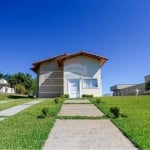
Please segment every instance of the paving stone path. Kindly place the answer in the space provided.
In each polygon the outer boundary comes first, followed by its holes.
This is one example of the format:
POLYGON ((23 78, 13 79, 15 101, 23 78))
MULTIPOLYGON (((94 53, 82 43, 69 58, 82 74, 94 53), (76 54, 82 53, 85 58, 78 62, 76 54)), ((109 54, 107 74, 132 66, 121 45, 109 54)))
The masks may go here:
POLYGON ((91 117, 103 116, 104 114, 100 111, 99 110, 95 105, 91 104, 63 104, 62 108, 59 114, 57 115, 60 116, 93 116, 91 117))
POLYGON ((14 106, 10 108, 0 111, 0 121, 4 120, 5 118, 6 117, 14 115, 30 107, 43 101, 44 100, 33 100, 35 101, 28 102, 20 105, 14 106))
MULTIPOLYGON (((92 120, 88 119, 83 119, 85 120, 79 119, 78 120, 72 119, 68 120, 62 119, 63 120, 57 119, 55 124, 43 148, 43 150, 137 150, 137 149, 119 130, 109 119, 102 119, 100 120, 96 119, 92 120)), ((104 114, 101 111, 97 112, 97 108, 92 104, 63 104, 62 108, 59 114, 57 115, 62 116, 74 116, 78 115, 83 116, 90 116, 92 117, 96 115, 101 116, 104 114)), ((73 100, 72 103, 74 103, 73 100)), ((80 103, 80 101, 77 102, 80 103)))

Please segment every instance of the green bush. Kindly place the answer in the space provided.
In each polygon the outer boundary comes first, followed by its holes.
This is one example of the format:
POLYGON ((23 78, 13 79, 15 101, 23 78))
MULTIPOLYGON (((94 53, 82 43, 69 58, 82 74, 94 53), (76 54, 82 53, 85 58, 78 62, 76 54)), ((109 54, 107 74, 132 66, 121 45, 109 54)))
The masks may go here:
POLYGON ((48 107, 44 107, 42 110, 43 115, 46 117, 48 115, 49 109, 48 107))
POLYGON ((82 98, 86 98, 86 94, 82 94, 82 98))
POLYGON ((89 98, 92 98, 95 97, 91 94, 90 96, 89 94, 89 98))
POLYGON ((49 108, 47 107, 43 107, 45 108, 42 108, 41 112, 42 114, 36 117, 39 118, 43 118, 43 119, 47 117, 48 116, 49 108))
POLYGON ((55 104, 58 104, 60 100, 57 96, 54 100, 55 104))
POLYGON ((99 98, 95 98, 96 105, 97 103, 98 105, 101 101, 101 99, 99 98))
POLYGON ((120 114, 120 110, 119 107, 111 107, 110 110, 110 112, 115 116, 113 117, 118 118, 120 114))
POLYGON ((88 94, 84 94, 83 93, 82 98, 92 98, 95 97, 91 94, 92 95, 88 94))
POLYGON ((59 97, 63 98, 69 98, 69 94, 64 94, 59 97))
POLYGON ((15 90, 17 94, 24 94, 22 95, 27 94, 27 91, 23 85, 19 84, 18 83, 15 87, 15 90))

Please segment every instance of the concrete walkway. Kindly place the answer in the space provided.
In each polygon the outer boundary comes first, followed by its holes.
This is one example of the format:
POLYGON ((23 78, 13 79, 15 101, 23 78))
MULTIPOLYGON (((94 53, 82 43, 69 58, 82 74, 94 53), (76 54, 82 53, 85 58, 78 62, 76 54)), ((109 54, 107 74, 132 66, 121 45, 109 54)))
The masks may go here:
POLYGON ((105 115, 100 111, 98 109, 95 105, 91 104, 63 104, 62 108, 58 115, 59 116, 86 116, 90 117, 88 116, 97 117, 105 115))
MULTIPOLYGON (((76 120, 72 119, 68 120, 63 120, 57 119, 55 124, 43 148, 43 150, 91 150, 137 150, 137 149, 119 130, 109 119, 93 120, 88 119, 82 120, 83 119, 76 120)), ((83 115, 81 116, 86 115, 87 117, 86 113, 91 116, 92 116, 91 112, 96 111, 97 113, 97 108, 92 106, 94 105, 92 104, 74 104, 75 106, 72 107, 73 104, 64 104, 59 114, 60 115, 75 115, 80 113, 78 112, 81 108, 80 105, 84 111, 79 114, 83 115), (86 105, 91 105, 92 111, 90 109, 91 108, 86 105), (79 109, 74 109, 74 107, 79 107, 79 109), (63 110, 67 110, 66 113, 61 113, 65 111, 63 110), (70 105, 70 110, 69 108, 70 105)))
POLYGON ((86 116, 90 117, 88 116, 97 117, 105 115, 100 111, 99 110, 99 109, 88 100, 66 100, 63 105, 61 110, 58 115, 59 116, 86 116))
POLYGON ((67 100, 63 103, 66 104, 87 104, 88 102, 88 104, 92 103, 88 100, 82 100, 78 99, 80 100, 76 99, 78 100, 67 100))
POLYGON ((2 116, 2 118, 0 118, 0 121, 4 120, 5 118, 6 117, 14 115, 30 107, 43 101, 44 100, 35 100, 30 102, 29 102, 19 105, 13 107, 0 111, 0 116, 2 116))

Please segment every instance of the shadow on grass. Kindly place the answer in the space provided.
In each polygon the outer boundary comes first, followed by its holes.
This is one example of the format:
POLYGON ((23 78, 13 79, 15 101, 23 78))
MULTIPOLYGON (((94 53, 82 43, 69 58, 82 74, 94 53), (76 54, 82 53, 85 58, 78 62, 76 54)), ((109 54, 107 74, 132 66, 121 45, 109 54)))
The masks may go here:
POLYGON ((26 96, 22 95, 8 95, 7 97, 11 99, 19 99, 28 98, 32 98, 34 97, 30 97, 25 95, 26 96))

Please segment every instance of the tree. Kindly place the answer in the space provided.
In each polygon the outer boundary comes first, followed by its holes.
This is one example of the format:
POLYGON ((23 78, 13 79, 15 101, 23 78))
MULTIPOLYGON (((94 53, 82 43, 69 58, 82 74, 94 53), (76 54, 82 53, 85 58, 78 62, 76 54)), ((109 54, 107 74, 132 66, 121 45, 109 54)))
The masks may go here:
POLYGON ((20 72, 18 73, 17 73, 13 75, 12 75, 8 78, 8 82, 12 88, 15 88, 17 84, 18 85, 22 85, 25 89, 28 94, 31 90, 32 86, 32 85, 34 81, 32 78, 33 77, 29 74, 28 73, 26 74, 20 72))
POLYGON ((0 79, 3 78, 4 75, 1 73, 0 74, 0 79))
POLYGON ((6 74, 2 76, 4 77, 3 78, 8 81, 11 77, 11 75, 10 74, 6 74))
POLYGON ((150 90, 150 81, 148 81, 145 86, 147 86, 145 88, 146 90, 150 90))
POLYGON ((27 94, 31 93, 35 94, 36 92, 36 85, 37 87, 36 79, 33 79, 31 75, 27 73, 26 74, 24 73, 18 72, 20 73, 12 74, 14 75, 7 74, 3 75, 5 74, 0 73, 0 78, 3 78, 8 81, 9 84, 11 88, 15 88, 16 92, 19 94, 27 94))
POLYGON ((37 86, 37 79, 35 78, 36 79, 32 79, 32 82, 31 91, 34 96, 36 94, 37 86))

